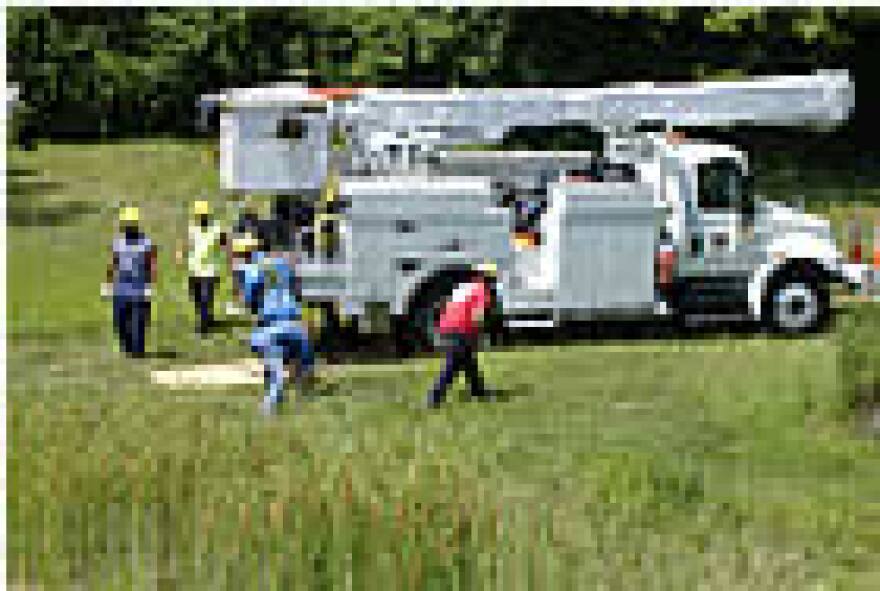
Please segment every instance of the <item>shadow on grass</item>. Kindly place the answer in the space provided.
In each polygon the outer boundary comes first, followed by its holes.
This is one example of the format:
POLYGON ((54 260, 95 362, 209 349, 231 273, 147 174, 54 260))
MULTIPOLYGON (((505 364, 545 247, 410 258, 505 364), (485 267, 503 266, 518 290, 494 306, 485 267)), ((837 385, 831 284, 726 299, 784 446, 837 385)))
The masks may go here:
POLYGON ((502 403, 509 402, 519 398, 527 397, 533 394, 535 389, 533 384, 521 383, 510 387, 503 388, 495 387, 491 384, 487 384, 488 394, 486 397, 473 397, 463 393, 460 400, 477 404, 502 403))
POLYGON ((35 169, 15 167, 7 167, 7 178, 11 180, 20 177, 38 176, 39 172, 35 169))
POLYGON ((8 224, 13 227, 53 227, 74 223, 79 217, 100 211, 98 204, 76 199, 54 202, 41 200, 41 197, 51 194, 60 194, 66 185, 60 182, 36 178, 39 174, 36 170, 24 168, 12 168, 7 175, 7 216, 8 224))
MULTIPOLYGON (((725 336, 734 336, 740 338, 758 337, 767 338, 767 334, 760 331, 756 325, 747 322, 731 323, 714 323, 684 328, 663 320, 637 321, 614 320, 610 321, 570 322, 557 327, 520 329, 509 331, 501 337, 489 350, 501 351, 521 346, 552 347, 626 341, 660 340, 677 341, 685 340, 700 341, 716 339, 725 336)), ((331 351, 319 349, 319 355, 330 363, 352 363, 391 364, 400 362, 401 357, 397 352, 393 338, 387 335, 375 336, 363 336, 342 338, 331 347, 331 351)), ((435 357, 439 352, 424 352, 411 356, 415 358, 435 357)))
POLYGON ((7 219, 10 227, 56 227, 75 223, 79 217, 99 212, 100 208, 95 204, 81 200, 72 200, 61 203, 50 205, 37 205, 33 203, 9 202, 7 210, 7 219))
POLYGON ((512 331, 502 337, 501 348, 520 346, 552 346, 586 344, 600 344, 606 342, 654 340, 710 340, 725 336, 747 337, 752 336, 765 336, 754 323, 744 322, 715 322, 683 327, 666 320, 604 320, 585 322, 569 322, 558 327, 521 330, 512 331))
POLYGON ((64 184, 56 181, 42 180, 22 180, 16 177, 8 178, 7 187, 7 193, 9 197, 23 197, 40 196, 59 192, 61 188, 65 186, 64 184))
POLYGON ((170 348, 159 348, 154 351, 148 351, 144 357, 148 359, 161 360, 176 360, 182 357, 178 351, 170 348))

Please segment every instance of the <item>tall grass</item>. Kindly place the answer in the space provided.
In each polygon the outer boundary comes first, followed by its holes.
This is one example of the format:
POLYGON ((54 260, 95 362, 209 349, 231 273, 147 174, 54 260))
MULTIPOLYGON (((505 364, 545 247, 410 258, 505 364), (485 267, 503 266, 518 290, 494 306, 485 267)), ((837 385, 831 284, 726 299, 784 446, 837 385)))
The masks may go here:
POLYGON ((862 418, 867 418, 874 413, 880 413, 880 315, 875 304, 869 303, 853 304, 841 323, 840 338, 841 387, 842 385, 841 399, 846 413, 854 413, 862 418))

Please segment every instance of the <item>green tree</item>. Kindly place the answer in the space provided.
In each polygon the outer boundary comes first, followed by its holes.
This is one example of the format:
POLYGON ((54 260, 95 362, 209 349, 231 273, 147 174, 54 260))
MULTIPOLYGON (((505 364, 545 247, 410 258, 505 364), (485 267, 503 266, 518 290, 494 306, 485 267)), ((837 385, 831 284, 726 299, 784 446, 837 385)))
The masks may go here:
MULTIPOLYGON (((25 120, 51 134, 69 131, 111 134, 192 132, 197 95, 230 87, 296 79, 305 71, 313 84, 447 87, 452 86, 593 85, 632 80, 669 80, 812 71, 818 67, 850 67, 858 80, 871 80, 877 53, 878 9, 728 7, 724 8, 519 8, 460 7, 250 8, 103 8, 12 8, 7 12, 10 79, 21 85, 26 103, 25 120)), ((877 135, 874 118, 862 117, 857 129, 864 143, 877 135)), ((873 84, 856 84, 861 106, 877 102, 873 84)))

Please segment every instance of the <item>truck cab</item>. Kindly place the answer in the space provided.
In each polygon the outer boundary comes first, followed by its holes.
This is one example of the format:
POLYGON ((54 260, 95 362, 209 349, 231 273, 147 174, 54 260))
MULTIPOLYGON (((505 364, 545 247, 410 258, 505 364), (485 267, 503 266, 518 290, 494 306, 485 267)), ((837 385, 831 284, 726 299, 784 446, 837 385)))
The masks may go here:
POLYGON ((850 283, 845 262, 834 241, 829 222, 794 207, 760 199, 754 194, 753 183, 745 154, 730 146, 698 142, 671 145, 666 153, 667 195, 670 205, 670 227, 677 253, 675 307, 684 314, 747 318, 762 321, 771 328, 783 332, 804 332, 820 328, 829 316, 831 283, 850 283))

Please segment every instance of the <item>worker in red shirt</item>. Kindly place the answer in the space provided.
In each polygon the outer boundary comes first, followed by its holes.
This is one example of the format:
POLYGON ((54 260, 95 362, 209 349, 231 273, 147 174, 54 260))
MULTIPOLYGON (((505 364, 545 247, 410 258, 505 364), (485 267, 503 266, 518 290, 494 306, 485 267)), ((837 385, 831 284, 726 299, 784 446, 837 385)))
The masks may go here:
POLYGON ((477 276, 458 285, 443 306, 435 328, 442 338, 447 357, 444 369, 432 389, 427 403, 429 407, 439 406, 445 399, 446 392, 459 372, 463 372, 469 383, 471 395, 480 398, 486 398, 487 394, 477 364, 477 346, 484 319, 493 299, 486 279, 482 276, 477 276))

